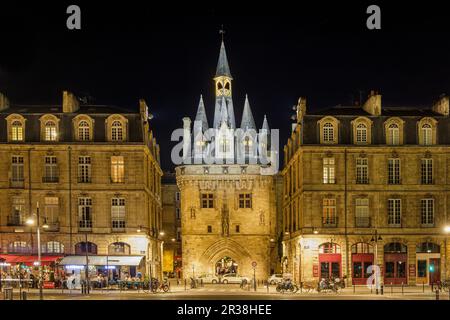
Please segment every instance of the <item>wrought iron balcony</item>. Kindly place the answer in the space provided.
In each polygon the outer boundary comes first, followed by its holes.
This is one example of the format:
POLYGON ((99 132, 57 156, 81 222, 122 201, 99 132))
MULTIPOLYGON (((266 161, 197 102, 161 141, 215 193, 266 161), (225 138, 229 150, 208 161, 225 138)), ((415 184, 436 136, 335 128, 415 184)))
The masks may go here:
POLYGON ((331 217, 322 217, 322 223, 323 227, 337 227, 338 223, 338 217, 333 216, 331 217))
POLYGON ((370 217, 355 217, 355 227, 362 228, 366 228, 370 227, 371 221, 370 217))
POLYGON ((58 183, 59 181, 59 177, 43 177, 42 180, 43 183, 58 183))
POLYGON ((24 188, 25 182, 24 184, 24 180, 23 178, 21 179, 10 179, 10 187, 13 188, 24 188))
POLYGON ((23 226, 25 225, 24 220, 25 219, 21 216, 14 215, 12 216, 8 215, 7 218, 7 226, 23 226))

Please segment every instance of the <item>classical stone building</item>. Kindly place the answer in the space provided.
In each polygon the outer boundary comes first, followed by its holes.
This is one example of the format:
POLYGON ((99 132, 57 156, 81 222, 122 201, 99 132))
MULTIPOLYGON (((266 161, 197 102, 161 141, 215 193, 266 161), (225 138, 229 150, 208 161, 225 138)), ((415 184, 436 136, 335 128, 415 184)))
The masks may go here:
POLYGON ((43 256, 70 255, 71 264, 85 264, 75 256, 83 256, 88 252, 93 267, 103 256, 120 256, 115 261, 97 263, 116 265, 114 273, 120 271, 134 274, 138 271, 161 275, 161 241, 158 236, 161 229, 161 171, 159 163, 159 149, 149 125, 148 108, 145 101, 141 100, 138 113, 112 106, 83 105, 72 93, 64 91, 62 105, 48 106, 29 106, 10 104, 5 96, 0 94, 0 171, 4 173, 0 177, 0 251, 7 260, 9 255, 37 255, 36 228, 25 225, 25 221, 36 213, 39 206, 42 227, 41 244, 43 256), (135 258, 122 261, 125 256, 135 258))
POLYGON ((216 74, 214 78, 216 96, 213 127, 209 128, 205 106, 201 97, 192 132, 190 118, 184 118, 183 157, 184 163, 176 168, 177 183, 181 192, 183 277, 187 278, 193 275, 235 273, 249 277, 253 276, 252 262, 256 263, 256 278, 264 279, 277 268, 277 219, 274 167, 275 152, 269 151, 270 133, 266 117, 261 130, 257 130, 248 99, 246 96, 240 128, 236 126, 232 95, 232 78, 226 55, 224 43, 222 41, 216 74), (270 161, 264 162, 263 155, 270 161))
POLYGON ((181 278, 182 259, 181 240, 181 210, 180 205, 181 195, 176 182, 175 173, 165 172, 162 178, 162 227, 164 232, 163 261, 163 272, 170 276, 171 275, 181 278))
POLYGON ((449 235, 444 233, 444 226, 449 224, 450 192, 450 136, 449 97, 443 97, 431 107, 416 108, 384 107, 381 102, 381 95, 372 92, 363 106, 339 106, 323 110, 309 111, 306 107, 306 100, 302 98, 298 102, 296 119, 290 139, 285 147, 284 184, 284 259, 284 269, 293 273, 297 281, 309 281, 331 276, 348 276, 348 283, 365 284, 371 273, 368 267, 374 263, 381 268, 380 280, 387 284, 408 284, 431 283, 450 276, 449 264, 450 244, 446 242, 449 235))

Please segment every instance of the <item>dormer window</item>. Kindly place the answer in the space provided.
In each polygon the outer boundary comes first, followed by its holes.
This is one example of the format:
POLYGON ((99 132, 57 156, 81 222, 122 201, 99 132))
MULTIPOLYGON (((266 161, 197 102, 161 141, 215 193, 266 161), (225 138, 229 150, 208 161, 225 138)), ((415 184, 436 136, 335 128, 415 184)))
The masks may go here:
POLYGON ((399 145, 400 132, 399 127, 397 124, 391 124, 388 129, 388 144, 391 145, 399 145))
POLYGON ((111 140, 114 141, 123 141, 123 127, 121 122, 117 120, 113 122, 111 126, 111 140))
POLYGON ((325 143, 329 143, 333 142, 334 138, 334 128, 332 124, 328 122, 324 124, 323 129, 323 140, 325 143))
POLYGON ((423 145, 431 145, 432 143, 432 130, 431 125, 427 124, 424 124, 421 129, 423 142, 423 145))
POLYGON ((367 143, 367 128, 365 124, 361 123, 357 125, 356 132, 356 142, 359 143, 367 143))
POLYGON ((339 122, 336 118, 330 116, 326 116, 318 121, 319 132, 320 136, 320 143, 325 144, 337 144, 339 140, 338 134, 338 130, 339 122))
POLYGON ((119 114, 112 114, 105 120, 107 141, 116 142, 120 142, 127 141, 128 137, 127 138, 127 133, 128 119, 123 116, 119 114))
POLYGON ((55 122, 50 120, 45 123, 45 140, 48 141, 56 141, 57 139, 57 127, 55 122))
POLYGON ((435 145, 437 142, 436 136, 437 126, 437 122, 434 118, 428 117, 426 117, 421 119, 418 123, 418 144, 423 145, 435 145))
POLYGON ((404 120, 398 117, 394 117, 389 119, 385 122, 385 130, 386 144, 391 145, 402 145, 404 142, 404 133, 403 135, 404 120))
POLYGON ((88 122, 83 120, 79 122, 78 127, 78 140, 83 141, 89 141, 90 139, 90 127, 88 122))
POLYGON ((23 136, 23 127, 22 122, 16 120, 12 122, 11 127, 11 140, 14 141, 22 141, 24 140, 23 136))

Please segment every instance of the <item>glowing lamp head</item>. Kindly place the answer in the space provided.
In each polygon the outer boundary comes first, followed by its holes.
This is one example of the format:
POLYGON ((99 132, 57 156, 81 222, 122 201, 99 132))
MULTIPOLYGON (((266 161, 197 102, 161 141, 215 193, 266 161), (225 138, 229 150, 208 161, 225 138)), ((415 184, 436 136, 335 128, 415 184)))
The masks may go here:
POLYGON ((165 234, 164 230, 163 232, 162 230, 159 234, 160 236, 164 236, 165 234))
POLYGON ((30 225, 30 226, 35 224, 35 223, 34 219, 30 218, 29 218, 24 222, 28 225, 30 225))
POLYGON ((448 225, 444 227, 444 232, 446 233, 450 233, 450 225, 448 225))

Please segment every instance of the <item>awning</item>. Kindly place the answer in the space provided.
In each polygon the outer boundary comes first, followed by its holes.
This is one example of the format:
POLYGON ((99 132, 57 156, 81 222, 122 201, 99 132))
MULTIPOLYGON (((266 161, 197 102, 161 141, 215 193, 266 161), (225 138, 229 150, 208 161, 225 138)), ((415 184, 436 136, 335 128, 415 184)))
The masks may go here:
MULTIPOLYGON (((28 266, 33 266, 35 262, 38 262, 38 256, 36 255, 15 255, 3 254, 5 255, 0 255, 0 259, 4 260, 4 263, 15 264, 24 264, 28 266)), ((62 256, 50 256, 42 255, 41 257, 41 261, 42 265, 48 265, 64 257, 62 256)))
MULTIPOLYGON (((136 266, 140 265, 143 256, 97 256, 92 255, 88 256, 88 261, 89 265, 98 266, 136 266)), ((75 256, 68 256, 64 257, 60 263, 60 265, 86 265, 86 256, 82 255, 75 256)))

